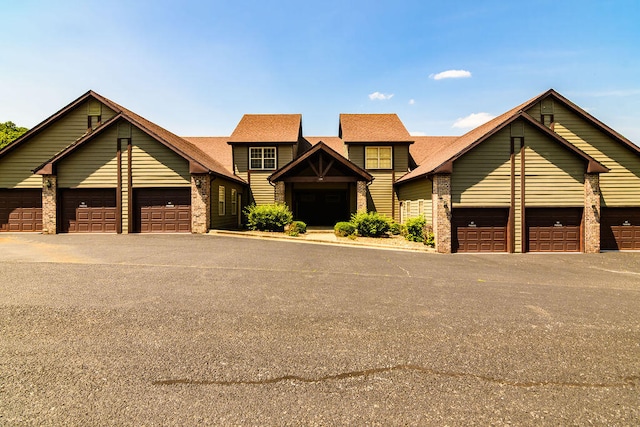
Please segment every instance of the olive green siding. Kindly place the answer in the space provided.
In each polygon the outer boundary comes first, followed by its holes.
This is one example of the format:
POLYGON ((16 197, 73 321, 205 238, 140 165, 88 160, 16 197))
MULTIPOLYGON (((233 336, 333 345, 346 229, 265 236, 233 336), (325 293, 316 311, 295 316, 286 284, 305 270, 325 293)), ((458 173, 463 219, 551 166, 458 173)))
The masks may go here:
POLYGON ((584 203, 584 184, 585 162, 556 142, 551 140, 529 126, 525 126, 525 163, 526 177, 525 198, 527 207, 567 207, 572 206, 581 207, 584 203))
POLYGON ((511 188, 510 143, 510 133, 508 128, 500 131, 468 152, 454 163, 451 181, 451 194, 453 206, 465 206, 510 206, 511 188))
POLYGON ((248 163, 249 151, 247 146, 243 146, 233 145, 233 151, 234 173, 245 180, 248 180, 248 169, 249 171, 248 163))
POLYGON ((348 157, 351 162, 362 168, 366 167, 365 166, 364 155, 364 146, 360 145, 348 145, 348 157))
POLYGON ((132 183, 133 187, 190 187, 190 177, 188 161, 183 158, 142 131, 134 127, 132 131, 132 183))
POLYGON ((129 202, 128 179, 128 156, 127 145, 123 144, 121 148, 121 179, 122 185, 121 189, 122 205, 121 215, 122 221, 122 233, 128 233, 129 231, 128 227, 129 219, 129 202))
POLYGON ((237 210, 235 214, 232 213, 232 190, 236 189, 236 200, 238 194, 242 194, 243 188, 241 185, 222 178, 218 177, 211 182, 211 228, 220 229, 235 229, 238 225, 238 214, 242 211, 242 207, 238 203, 236 208, 237 210), (225 210, 224 215, 220 215, 219 206, 219 190, 220 186, 224 186, 225 192, 225 210))
MULTIPOLYGON (((0 159, 0 188, 40 188, 42 184, 42 176, 34 175, 31 171, 45 162, 61 151, 86 133, 88 126, 88 102, 83 102, 31 137, 19 146, 0 159)), ((103 121, 114 116, 114 112, 104 105, 102 106, 103 121)))
POLYGON ((273 186, 269 183, 268 178, 274 171, 268 171, 252 170, 249 177, 252 200, 256 205, 265 204, 272 204, 275 200, 275 191, 273 186))
POLYGON ((578 115, 556 102, 554 106, 554 128, 555 132, 594 158, 608 168, 611 172, 600 174, 600 186, 603 206, 613 207, 618 206, 640 206, 640 156, 632 151, 621 143, 615 140, 578 115))
POLYGON ((293 160, 294 149, 294 145, 278 145, 277 148, 277 168, 281 168, 293 160))
POLYGON ((386 216, 393 217, 394 211, 393 205, 395 200, 395 196, 393 188, 393 172, 391 171, 386 172, 382 171, 379 171, 374 174, 374 180, 368 187, 370 198, 367 204, 367 211, 375 211, 386 216))
MULTIPOLYGON (((514 248, 514 252, 519 253, 523 252, 522 243, 522 220, 523 222, 522 213, 522 201, 521 197, 522 193, 521 188, 522 164, 522 156, 520 146, 514 146, 514 210, 513 214, 514 248)), ((525 140, 525 160, 526 158, 526 138, 525 140)))
POLYGON ((409 171, 409 145, 397 145, 393 147, 393 165, 397 178, 405 174, 409 171))
POLYGON ((398 198, 402 203, 410 202, 410 210, 405 210, 406 214, 406 219, 416 217, 420 215, 424 216, 428 224, 432 224, 432 181, 428 179, 424 178, 423 179, 415 180, 401 186, 398 190, 398 198))
POLYGON ((82 146, 66 158, 59 162, 57 166, 58 186, 62 188, 112 188, 117 186, 118 179, 117 174, 118 170, 117 159, 117 127, 112 126, 94 139, 82 146))

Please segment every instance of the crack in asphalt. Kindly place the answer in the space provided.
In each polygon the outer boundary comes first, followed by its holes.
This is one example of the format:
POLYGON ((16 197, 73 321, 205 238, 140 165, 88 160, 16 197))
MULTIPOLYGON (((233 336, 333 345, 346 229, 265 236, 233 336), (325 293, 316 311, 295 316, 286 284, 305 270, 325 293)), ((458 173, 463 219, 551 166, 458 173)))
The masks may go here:
POLYGON ((524 388, 551 386, 593 388, 620 388, 628 386, 637 386, 640 381, 640 375, 623 377, 617 382, 603 382, 599 383, 563 381, 511 381, 478 374, 459 372, 441 371, 416 365, 404 364, 390 367, 384 367, 343 373, 314 378, 305 377, 294 375, 289 375, 259 380, 240 380, 232 381, 210 380, 175 379, 157 380, 151 384, 160 386, 183 385, 217 385, 222 386, 245 385, 266 385, 289 381, 294 381, 306 383, 314 383, 364 377, 365 378, 377 374, 399 371, 413 371, 425 374, 455 378, 470 378, 505 386, 524 388))

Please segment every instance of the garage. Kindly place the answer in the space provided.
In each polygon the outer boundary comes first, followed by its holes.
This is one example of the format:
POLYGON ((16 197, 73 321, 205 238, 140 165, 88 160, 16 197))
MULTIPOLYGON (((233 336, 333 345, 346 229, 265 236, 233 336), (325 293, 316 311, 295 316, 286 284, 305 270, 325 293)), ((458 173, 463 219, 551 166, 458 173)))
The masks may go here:
POLYGON ((64 233, 115 233, 117 229, 116 189, 60 189, 61 222, 59 224, 60 231, 64 233))
POLYGON ((191 188, 142 188, 134 190, 135 222, 135 227, 136 232, 145 233, 166 233, 191 232, 191 188))
POLYGON ((455 208, 453 212, 452 225, 453 223, 453 234, 452 250, 456 252, 507 252, 507 234, 508 212, 508 208, 455 208))
POLYGON ((640 250, 640 207, 634 208, 602 208, 601 213, 601 249, 608 250, 640 250))
POLYGON ((37 232, 42 231, 42 193, 40 189, 0 189, 0 232, 37 232))
POLYGON ((527 208, 526 214, 528 252, 577 252, 581 251, 581 227, 583 208, 527 208))

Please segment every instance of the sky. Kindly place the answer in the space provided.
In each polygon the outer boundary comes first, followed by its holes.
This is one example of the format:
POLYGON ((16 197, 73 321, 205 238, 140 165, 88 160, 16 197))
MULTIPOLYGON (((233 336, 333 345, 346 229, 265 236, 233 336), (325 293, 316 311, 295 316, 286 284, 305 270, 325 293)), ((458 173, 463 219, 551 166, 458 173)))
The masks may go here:
POLYGON ((93 0, 1 0, 3 25, 0 36, 0 122, 10 121, 31 128, 91 89, 181 136, 229 136, 244 113, 302 113, 305 136, 337 136, 339 113, 397 113, 409 132, 415 135, 461 135, 483 122, 547 90, 553 88, 632 141, 640 145, 640 0, 430 1, 326 0, 322 1, 114 0, 97 2, 93 0))

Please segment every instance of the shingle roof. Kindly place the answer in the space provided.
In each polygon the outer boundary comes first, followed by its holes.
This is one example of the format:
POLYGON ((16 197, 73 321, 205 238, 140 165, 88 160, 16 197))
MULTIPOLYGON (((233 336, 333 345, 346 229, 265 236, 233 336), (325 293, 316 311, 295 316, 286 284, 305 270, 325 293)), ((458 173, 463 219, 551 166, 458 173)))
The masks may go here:
POLYGON ((293 143, 297 142, 301 134, 302 119, 301 114, 246 114, 242 118, 229 139, 229 143, 293 143))
POLYGON ((396 114, 340 114, 339 137, 348 143, 359 142, 403 142, 410 143, 416 139, 410 135, 396 114))
POLYGON ((460 137, 458 136, 414 136, 415 142, 409 146, 410 155, 417 166, 424 162, 424 160, 431 156, 431 155, 445 146, 450 144, 460 137))
POLYGON ((233 163, 233 155, 231 147, 227 143, 229 137, 181 137, 198 148, 210 157, 217 160, 226 170, 230 172, 234 170, 233 163))
POLYGON ((346 150, 346 146, 344 142, 341 138, 337 137, 304 137, 313 147, 320 142, 322 142, 336 152, 346 158, 348 157, 346 150))

